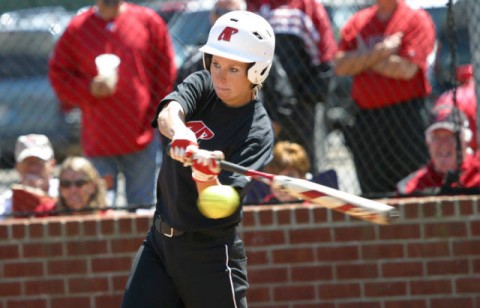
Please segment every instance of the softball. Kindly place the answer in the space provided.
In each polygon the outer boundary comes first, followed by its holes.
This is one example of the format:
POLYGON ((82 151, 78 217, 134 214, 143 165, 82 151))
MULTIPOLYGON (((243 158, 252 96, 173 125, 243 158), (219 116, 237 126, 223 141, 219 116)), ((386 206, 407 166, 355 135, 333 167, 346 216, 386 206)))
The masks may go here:
POLYGON ((201 213, 205 216, 209 218, 214 219, 224 218, 229 216, 233 214, 238 207, 240 203, 240 198, 237 192, 233 187, 225 185, 214 185, 216 186, 211 186, 203 190, 200 194, 198 200, 197 205, 201 213))

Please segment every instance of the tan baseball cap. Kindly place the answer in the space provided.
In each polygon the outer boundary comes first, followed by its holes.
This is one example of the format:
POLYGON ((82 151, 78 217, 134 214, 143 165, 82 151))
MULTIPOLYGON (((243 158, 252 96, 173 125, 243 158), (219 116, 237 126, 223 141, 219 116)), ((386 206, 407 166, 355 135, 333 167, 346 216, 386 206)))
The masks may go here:
POLYGON ((29 157, 37 157, 41 159, 46 161, 52 159, 54 156, 53 148, 47 136, 38 134, 31 134, 19 136, 16 143, 15 152, 15 158, 17 163, 18 163, 29 157))

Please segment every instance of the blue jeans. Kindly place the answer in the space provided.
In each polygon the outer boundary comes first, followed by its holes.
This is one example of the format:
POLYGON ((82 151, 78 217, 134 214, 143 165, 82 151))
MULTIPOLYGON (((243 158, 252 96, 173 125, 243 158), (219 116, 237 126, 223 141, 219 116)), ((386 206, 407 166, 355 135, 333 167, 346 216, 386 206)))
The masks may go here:
POLYGON ((113 186, 109 189, 113 190, 114 197, 111 204, 115 205, 118 198, 118 177, 120 172, 123 173, 125 180, 125 186, 126 200, 128 205, 149 205, 153 206, 155 201, 156 176, 161 164, 161 143, 159 139, 159 135, 155 134, 153 141, 144 149, 140 151, 123 155, 103 157, 87 157, 92 162, 99 172, 100 176, 113 179, 113 186))

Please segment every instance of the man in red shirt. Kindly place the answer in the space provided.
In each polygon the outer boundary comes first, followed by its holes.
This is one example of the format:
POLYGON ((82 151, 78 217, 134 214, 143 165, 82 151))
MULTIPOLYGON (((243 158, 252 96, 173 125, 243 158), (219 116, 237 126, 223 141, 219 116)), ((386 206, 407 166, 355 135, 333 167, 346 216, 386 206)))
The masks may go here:
POLYGON ((154 116, 156 106, 163 97, 172 90, 176 72, 173 49, 167 27, 161 18, 151 9, 119 0, 97 0, 95 5, 86 11, 74 17, 57 44, 50 62, 49 78, 65 110, 79 106, 82 111, 82 145, 84 153, 95 165, 102 177, 113 180, 113 187, 115 191, 119 171, 124 173, 126 186, 126 196, 128 204, 150 205, 154 203, 155 175, 157 167, 156 159, 159 146, 159 136, 150 125, 150 119, 154 116), (97 74, 95 58, 104 53, 117 55, 121 60, 118 70, 118 83, 114 87, 97 74))
MULTIPOLYGON (((473 136, 469 146, 472 150, 476 151, 478 149, 477 124, 477 112, 475 90, 475 84, 473 76, 473 67, 470 63, 465 65, 462 65, 457 68, 456 78, 460 85, 456 90, 456 105, 466 116, 469 122, 469 125, 473 133, 473 136)), ((453 105, 453 90, 449 90, 441 95, 435 102, 435 106, 443 105, 446 104, 453 105)))
POLYGON ((397 190, 400 195, 421 195, 465 193, 469 190, 478 192, 480 188, 480 164, 476 153, 471 150, 468 145, 471 141, 472 135, 467 118, 459 109, 451 105, 436 106, 433 111, 431 124, 425 132, 425 139, 430 155, 430 160, 427 165, 412 173, 397 184, 397 190), (460 142, 460 148, 458 150, 457 135, 460 142), (458 157, 458 153, 461 153, 462 157, 458 157))
POLYGON ((336 60, 336 73, 341 76, 353 76, 352 97, 356 104, 354 123, 344 131, 346 142, 352 152, 359 182, 363 194, 384 194, 388 192, 394 192, 397 181, 420 166, 427 159, 427 152, 423 140, 423 132, 426 126, 425 119, 427 112, 425 99, 432 90, 427 77, 427 57, 433 50, 435 39, 435 28, 430 15, 424 10, 415 10, 407 6, 403 0, 377 0, 377 4, 361 10, 349 19, 342 29, 336 60))
POLYGON ((323 158, 327 129, 325 122, 325 104, 330 93, 334 76, 333 61, 337 47, 329 17, 323 5, 318 0, 248 0, 247 9, 261 15, 271 24, 276 37, 275 53, 291 84, 297 101, 276 110, 275 118, 280 127, 278 140, 286 140, 298 143, 306 149, 311 163, 311 172, 316 173, 319 169, 319 161, 323 158), (317 145, 315 140, 320 140, 317 145))

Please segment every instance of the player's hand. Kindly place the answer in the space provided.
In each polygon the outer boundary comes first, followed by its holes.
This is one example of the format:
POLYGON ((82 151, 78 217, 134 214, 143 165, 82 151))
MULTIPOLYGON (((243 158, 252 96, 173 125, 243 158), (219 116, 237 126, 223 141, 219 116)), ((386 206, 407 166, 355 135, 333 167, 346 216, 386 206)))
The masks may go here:
POLYGON ((189 129, 185 129, 187 130, 177 133, 173 136, 172 141, 170 147, 170 155, 173 159, 181 162, 186 166, 191 165, 192 158, 199 148, 195 134, 189 129))
POLYGON ((105 77, 101 76, 97 76, 95 77, 94 77, 90 84, 90 91, 93 96, 99 98, 105 97, 113 95, 117 87, 111 88, 109 85, 105 77))
POLYGON ((220 165, 220 160, 224 160, 224 155, 221 151, 217 151, 197 150, 193 156, 192 163, 192 177, 195 181, 200 182, 208 182, 216 179, 221 170, 220 165))

